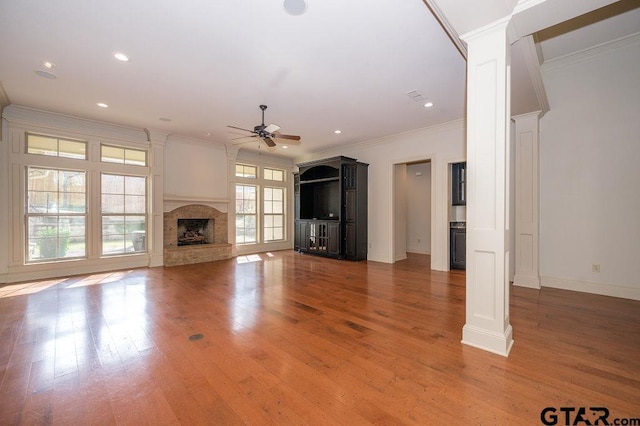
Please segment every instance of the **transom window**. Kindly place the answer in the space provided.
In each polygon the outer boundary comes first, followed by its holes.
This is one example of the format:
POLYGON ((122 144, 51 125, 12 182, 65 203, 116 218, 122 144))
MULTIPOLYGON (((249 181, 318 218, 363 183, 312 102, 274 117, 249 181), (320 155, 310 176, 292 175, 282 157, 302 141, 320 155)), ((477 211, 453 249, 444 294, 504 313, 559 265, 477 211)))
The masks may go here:
POLYGON ((257 167, 255 166, 246 165, 242 164, 236 164, 236 171, 235 173, 236 177, 245 178, 250 178, 255 179, 257 176, 257 167))
POLYGON ((147 165, 146 151, 107 145, 102 144, 101 147, 101 160, 102 162, 123 164, 145 166, 147 165))
POLYGON ((27 134, 26 141, 26 153, 31 154, 68 158, 81 159, 87 159, 87 142, 59 138, 34 134, 27 134))
POLYGON ((283 182, 284 180, 284 171, 282 170, 266 168, 264 170, 264 179, 267 180, 278 181, 283 182))

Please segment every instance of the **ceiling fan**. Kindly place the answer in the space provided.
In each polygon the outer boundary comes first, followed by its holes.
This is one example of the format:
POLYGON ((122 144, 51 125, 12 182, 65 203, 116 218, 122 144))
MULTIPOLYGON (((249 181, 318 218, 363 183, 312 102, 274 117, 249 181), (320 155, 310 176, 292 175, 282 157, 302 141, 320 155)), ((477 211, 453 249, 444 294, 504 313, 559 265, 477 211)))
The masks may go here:
POLYGON ((286 135, 279 132, 280 127, 278 125, 274 124, 265 125, 264 120, 264 111, 268 108, 265 104, 258 107, 262 110, 262 123, 256 126, 251 130, 229 125, 226 127, 233 129, 251 133, 251 135, 247 135, 232 139, 234 144, 242 144, 252 141, 248 138, 260 138, 269 147, 275 147, 276 143, 273 139, 283 139, 289 141, 288 144, 299 144, 301 137, 294 135, 286 135))

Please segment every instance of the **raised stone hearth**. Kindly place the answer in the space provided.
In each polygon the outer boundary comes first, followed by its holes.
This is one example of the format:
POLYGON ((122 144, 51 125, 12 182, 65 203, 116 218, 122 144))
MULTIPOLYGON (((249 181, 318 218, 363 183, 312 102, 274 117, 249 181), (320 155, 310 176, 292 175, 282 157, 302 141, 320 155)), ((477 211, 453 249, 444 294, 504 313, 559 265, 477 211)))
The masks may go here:
POLYGON ((164 256, 163 260, 164 266, 173 266, 206 262, 231 258, 231 246, 228 242, 228 222, 227 215, 212 207, 200 204, 189 204, 164 213, 164 256), (206 243, 196 244, 178 245, 178 219, 182 224, 185 219, 201 220, 208 219, 213 229, 213 237, 206 237, 206 243))

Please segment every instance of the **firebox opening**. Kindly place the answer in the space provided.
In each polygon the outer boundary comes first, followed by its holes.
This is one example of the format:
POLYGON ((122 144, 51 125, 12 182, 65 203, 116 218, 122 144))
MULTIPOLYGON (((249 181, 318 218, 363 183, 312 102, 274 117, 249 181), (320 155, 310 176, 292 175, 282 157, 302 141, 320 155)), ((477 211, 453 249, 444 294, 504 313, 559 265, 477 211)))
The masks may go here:
POLYGON ((177 234, 177 246, 203 244, 213 244, 213 219, 178 219, 177 234))

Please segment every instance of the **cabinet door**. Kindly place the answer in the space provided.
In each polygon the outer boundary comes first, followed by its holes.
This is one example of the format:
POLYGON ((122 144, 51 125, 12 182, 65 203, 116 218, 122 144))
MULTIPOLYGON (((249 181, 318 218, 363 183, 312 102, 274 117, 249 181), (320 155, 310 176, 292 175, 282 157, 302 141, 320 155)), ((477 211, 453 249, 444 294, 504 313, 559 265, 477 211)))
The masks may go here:
POLYGON ((340 222, 328 222, 328 233, 327 254, 337 257, 340 255, 340 222))
POLYGON ((357 217, 357 208, 356 189, 350 189, 345 191, 345 216, 344 220, 347 222, 355 222, 357 217))
POLYGON ((308 240, 309 242, 308 233, 308 223, 305 221, 296 221, 295 224, 294 235, 295 233, 294 240, 294 248, 300 251, 308 251, 308 240))
POLYGON ((352 259, 356 257, 357 251, 357 239, 356 230, 357 232, 356 224, 352 223, 345 223, 345 255, 348 259, 352 259))
POLYGON ((463 163, 456 163, 452 164, 452 205, 466 205, 466 163, 462 162, 463 163))
POLYGON ((451 269, 466 269, 466 231, 463 229, 451 229, 451 237, 450 241, 451 249, 451 269))

